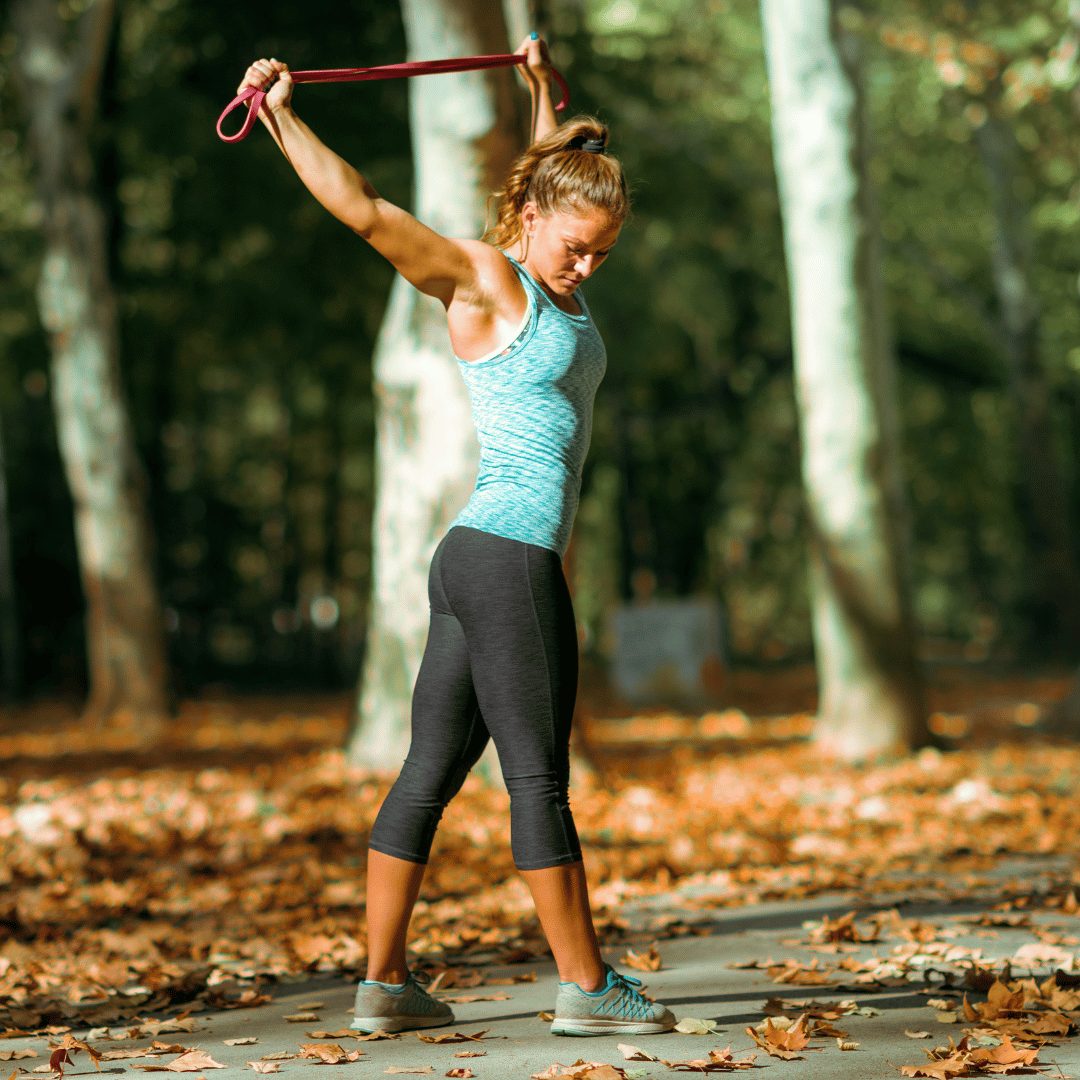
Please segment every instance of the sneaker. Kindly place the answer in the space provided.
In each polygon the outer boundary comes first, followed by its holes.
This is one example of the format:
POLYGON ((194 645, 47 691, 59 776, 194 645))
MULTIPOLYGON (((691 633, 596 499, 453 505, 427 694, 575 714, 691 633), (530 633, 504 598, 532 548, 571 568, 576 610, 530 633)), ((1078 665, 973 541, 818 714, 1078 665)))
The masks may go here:
POLYGON ((605 985, 599 991, 587 992, 574 983, 560 983, 553 1022, 550 1029, 553 1034, 578 1036, 616 1034, 652 1034, 670 1031, 676 1025, 676 1018, 664 1005, 646 1000, 636 988, 643 986, 639 980, 618 973, 606 964, 607 978, 605 985))
POLYGON ((424 1028, 443 1026, 454 1022, 454 1014, 448 1005, 431 997, 420 983, 431 981, 425 973, 410 973, 407 981, 399 986, 364 980, 357 987, 354 1010, 355 1017, 350 1027, 365 1033, 381 1030, 389 1033, 424 1028))

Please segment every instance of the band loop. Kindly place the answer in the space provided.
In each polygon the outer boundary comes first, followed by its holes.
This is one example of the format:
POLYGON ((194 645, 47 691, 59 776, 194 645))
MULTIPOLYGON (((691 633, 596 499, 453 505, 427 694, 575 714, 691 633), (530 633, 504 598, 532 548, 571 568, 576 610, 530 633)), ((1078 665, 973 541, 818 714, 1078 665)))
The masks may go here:
MULTIPOLYGON (((528 56, 516 53, 402 63, 369 68, 351 68, 290 72, 294 83, 343 82, 374 81, 430 74, 442 74, 513 66, 527 63, 528 56)), ((267 92, 246 86, 224 110, 217 123, 217 133, 224 142, 235 143, 245 138, 253 128, 267 92), (245 102, 249 102, 248 113, 239 132, 230 136, 223 133, 222 124, 228 115, 245 102)), ((552 67, 552 73, 560 88, 561 97, 555 109, 560 112, 565 109, 569 98, 568 88, 561 74, 552 67)))

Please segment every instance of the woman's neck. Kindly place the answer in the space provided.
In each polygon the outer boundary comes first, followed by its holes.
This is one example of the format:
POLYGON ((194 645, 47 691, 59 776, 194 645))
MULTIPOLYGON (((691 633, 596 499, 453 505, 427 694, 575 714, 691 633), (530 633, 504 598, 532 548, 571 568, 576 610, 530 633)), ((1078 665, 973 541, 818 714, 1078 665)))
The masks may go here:
POLYGON ((538 270, 530 264, 528 257, 528 247, 526 239, 523 235, 511 248, 506 249, 506 253, 521 265, 535 282, 544 292, 556 307, 570 315, 579 315, 583 313, 583 309, 576 298, 576 294, 564 295, 556 293, 547 286, 538 270))

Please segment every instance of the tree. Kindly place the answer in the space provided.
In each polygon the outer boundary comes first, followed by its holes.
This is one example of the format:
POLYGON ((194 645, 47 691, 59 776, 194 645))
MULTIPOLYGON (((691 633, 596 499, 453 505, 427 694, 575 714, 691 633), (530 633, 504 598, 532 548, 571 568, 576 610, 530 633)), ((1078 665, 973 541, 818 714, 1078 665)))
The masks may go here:
MULTIPOLYGON (((399 277, 395 281, 374 357, 376 412, 376 486, 373 534, 373 568, 367 644, 350 759, 372 767, 396 768, 409 746, 411 693, 425 644, 428 622, 427 575, 433 552, 471 492, 479 461, 468 398, 449 341, 444 308, 399 277)), ((478 236, 484 229, 488 196, 500 184, 521 144, 510 72, 503 70, 414 79, 409 85, 415 177, 415 214, 440 233, 456 237, 478 236)), ((499 7, 476 0, 402 0, 409 59, 506 52, 506 23, 499 7)))
POLYGON ((167 669, 162 610, 152 569, 150 530, 146 510, 143 472, 138 462, 120 381, 116 303, 109 278, 105 217, 96 197, 89 137, 95 114, 100 79, 112 32, 115 4, 110 0, 90 2, 66 24, 54 0, 20 0, 12 12, 19 47, 14 70, 20 82, 27 115, 46 245, 37 295, 40 321, 50 338, 53 401, 62 459, 74 503, 76 535, 85 601, 90 685, 87 714, 101 721, 124 712, 137 718, 151 734, 168 710, 167 669))
POLYGON ((773 139, 789 273, 803 475, 808 512, 810 580, 820 698, 817 738, 826 751, 849 760, 867 759, 891 750, 918 746, 928 741, 922 685, 915 655, 904 540, 893 365, 874 232, 874 209, 867 174, 864 109, 857 45, 840 21, 857 19, 857 13, 830 0, 762 0, 773 122, 773 139))
POLYGON ((952 8, 936 24, 905 20, 901 26, 885 22, 880 37, 892 49, 931 59, 935 79, 947 95, 962 129, 969 126, 985 183, 991 224, 989 258, 995 310, 989 312, 967 283, 937 264, 931 266, 938 283, 973 308, 984 332, 1003 362, 1005 382, 1015 410, 1015 433, 1024 523, 1026 527, 1034 641, 1042 650, 1048 646, 1074 653, 1080 638, 1080 582, 1072 533, 1069 494, 1059 450, 1053 385, 1044 354, 1043 300, 1037 278, 1038 267, 1033 240, 1030 154, 1022 149, 1016 133, 1050 144, 1040 148, 1043 162, 1058 153, 1064 161, 1072 157, 1072 129, 1062 136, 1044 117, 1042 139, 1022 111, 1050 113, 1055 90, 1069 89, 1076 81, 1076 29, 1063 9, 1033 15, 1029 5, 995 4, 952 8), (1063 34, 1046 56, 1045 38, 1063 34))

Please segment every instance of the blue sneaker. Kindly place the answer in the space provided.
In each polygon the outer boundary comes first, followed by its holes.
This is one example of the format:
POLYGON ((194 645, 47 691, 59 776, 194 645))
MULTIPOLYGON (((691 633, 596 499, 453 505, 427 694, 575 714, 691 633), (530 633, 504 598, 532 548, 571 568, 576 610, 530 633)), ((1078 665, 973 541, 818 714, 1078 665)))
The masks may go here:
POLYGON ((365 980, 358 984, 351 1028, 366 1033, 382 1030, 389 1033, 448 1025, 454 1021, 454 1014, 448 1005, 431 997, 420 983, 431 981, 425 973, 410 973, 406 982, 398 986, 365 980))
POLYGON ((609 965, 605 965, 607 973, 606 985, 594 992, 586 992, 575 983, 560 983, 553 1022, 550 1029, 553 1034, 579 1036, 621 1034, 657 1034, 669 1031, 676 1025, 676 1018, 664 1005, 646 1000, 636 989, 642 985, 637 979, 617 973, 609 965))

